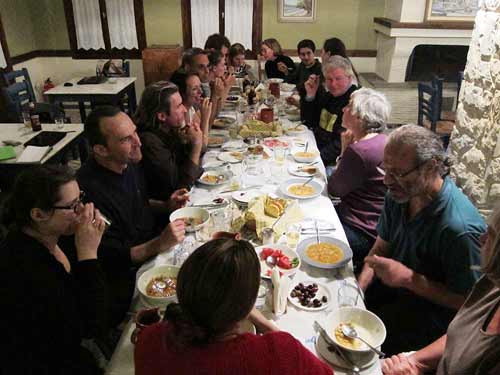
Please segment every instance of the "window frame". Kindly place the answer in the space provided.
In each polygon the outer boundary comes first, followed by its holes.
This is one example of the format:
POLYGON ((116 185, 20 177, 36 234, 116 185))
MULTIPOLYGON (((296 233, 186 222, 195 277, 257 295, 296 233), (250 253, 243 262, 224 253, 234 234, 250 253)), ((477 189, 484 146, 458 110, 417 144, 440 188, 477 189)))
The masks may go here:
POLYGON ((9 50, 8 47, 5 31, 3 27, 2 18, 0 13, 0 41, 4 55, 7 66, 4 68, 0 68, 1 71, 6 72, 11 71, 12 69, 12 63, 9 50))
MULTIPOLYGON (((260 46, 262 41, 262 22, 263 0, 253 0, 252 41, 251 51, 257 56, 260 50, 260 46)), ((191 12, 191 0, 181 0, 181 14, 182 22, 183 44, 185 49, 192 47, 192 35, 191 12)), ((219 33, 224 34, 225 24, 224 20, 225 6, 225 0, 219 0, 219 33)), ((202 48, 204 46, 198 46, 202 48)))
POLYGON ((143 0, 134 0, 134 9, 136 30, 139 49, 125 49, 111 48, 110 43, 109 29, 107 19, 105 0, 99 0, 100 11, 104 42, 106 48, 97 50, 86 50, 78 48, 73 8, 71 0, 63 0, 72 58, 77 59, 140 59, 142 56, 142 51, 147 45, 145 28, 143 0))

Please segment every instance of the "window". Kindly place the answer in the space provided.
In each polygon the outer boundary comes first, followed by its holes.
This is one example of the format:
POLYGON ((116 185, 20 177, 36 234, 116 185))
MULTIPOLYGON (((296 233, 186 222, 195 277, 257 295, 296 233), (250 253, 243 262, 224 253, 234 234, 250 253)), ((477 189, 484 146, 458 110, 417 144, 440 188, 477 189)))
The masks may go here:
POLYGON ((251 49, 255 52, 259 52, 262 35, 262 0, 182 0, 183 42, 185 48, 195 47, 199 47, 203 48, 206 38, 210 35, 217 32, 226 35, 232 43, 238 42, 243 44, 246 48, 251 49))
POLYGON ((64 0, 64 4, 70 42, 74 58, 140 58, 142 49, 146 47, 144 20, 143 0, 64 0))

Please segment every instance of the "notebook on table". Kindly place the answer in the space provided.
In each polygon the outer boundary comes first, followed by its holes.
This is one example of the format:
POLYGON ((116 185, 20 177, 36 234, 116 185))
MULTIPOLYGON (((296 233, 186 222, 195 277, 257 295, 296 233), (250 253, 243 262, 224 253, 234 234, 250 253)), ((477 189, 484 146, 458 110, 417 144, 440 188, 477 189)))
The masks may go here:
POLYGON ((17 161, 19 163, 40 163, 43 158, 52 150, 52 146, 27 146, 19 157, 17 161))

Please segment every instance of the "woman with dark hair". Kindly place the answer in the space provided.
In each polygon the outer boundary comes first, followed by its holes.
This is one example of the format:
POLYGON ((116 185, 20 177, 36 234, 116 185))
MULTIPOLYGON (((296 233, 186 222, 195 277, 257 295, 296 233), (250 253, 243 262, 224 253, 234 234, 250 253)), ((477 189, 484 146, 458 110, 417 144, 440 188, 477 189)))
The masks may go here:
POLYGON ((211 100, 213 104, 210 122, 211 124, 221 110, 229 93, 230 88, 236 83, 236 76, 227 72, 226 67, 226 63, 224 57, 220 51, 215 50, 208 53, 209 65, 209 76, 211 96, 211 100))
POLYGON ((200 127, 203 133, 203 148, 207 147, 210 126, 210 120, 212 105, 209 98, 202 98, 202 93, 201 82, 197 73, 187 73, 185 74, 178 74, 172 82, 178 86, 182 98, 182 102, 186 109, 186 123, 190 124, 194 121, 200 124, 200 127))
POLYGON ((176 85, 167 81, 160 81, 146 87, 142 95, 138 108, 134 117, 134 121, 137 126, 142 145, 141 149, 143 156, 142 162, 147 183, 149 198, 165 202, 177 189, 184 189, 190 187, 201 174, 200 159, 203 146, 203 134, 196 120, 191 123, 186 124, 185 119, 186 109, 182 102, 182 98, 176 85))
POLYGON ((390 115, 391 105, 383 94, 372 89, 363 88, 351 93, 350 100, 347 106, 343 110, 342 128, 348 129, 341 134, 341 151, 335 171, 328 180, 328 192, 332 195, 341 198, 341 202, 335 207, 343 226, 349 243, 354 255, 353 259, 355 267, 362 266, 364 258, 372 247, 377 236, 376 226, 383 206, 385 194, 387 189, 383 182, 384 176, 380 168, 382 164, 384 149, 387 138, 383 133, 390 115))
POLYGON ((325 40, 323 47, 321 51, 321 60, 324 65, 328 61, 330 57, 337 55, 341 56, 347 59, 351 62, 353 72, 355 76, 355 82, 352 82, 358 86, 359 86, 359 76, 357 72, 352 64, 352 62, 347 55, 346 47, 342 40, 335 38, 330 38, 325 40))
POLYGON ((5 345, 2 351, 0 363, 0 374, 100 374, 101 370, 97 366, 91 354, 81 346, 81 339, 100 336, 105 332, 107 321, 104 277, 97 260, 97 251, 105 226, 99 211, 91 203, 83 204, 81 192, 73 174, 66 168, 55 166, 38 166, 25 171, 17 179, 7 206, 7 214, 4 220, 10 224, 9 232, 0 247, 0 279, 2 302, 1 313, 2 335, 5 345), (76 260, 72 264, 58 244, 60 237, 75 234, 76 260))
POLYGON ((245 49, 243 45, 239 43, 234 43, 229 50, 228 61, 228 68, 233 70, 237 78, 243 78, 248 77, 249 80, 254 80, 253 74, 251 72, 251 66, 245 63, 245 49))
POLYGON ((479 375, 495 375, 500 374, 500 206, 496 206, 489 220, 487 232, 482 235, 480 239, 482 246, 481 252, 483 276, 477 281, 468 297, 448 327, 447 333, 429 345, 411 354, 401 353, 385 359, 382 365, 382 370, 385 375, 420 375, 426 373, 434 373, 438 375, 456 374, 479 375))
POLYGON ((267 78, 277 78, 286 79, 290 75, 295 73, 296 65, 290 57, 284 55, 281 46, 278 41, 274 38, 270 38, 263 41, 261 45, 261 55, 266 61, 265 66, 265 70, 267 78))
POLYGON ((288 333, 281 332, 254 308, 260 281, 260 262, 252 245, 247 240, 219 239, 210 241, 198 248, 186 261, 180 269, 177 281, 177 295, 179 303, 169 305, 165 314, 165 321, 145 329, 140 335, 135 350, 135 369, 137 375, 154 375, 168 372, 174 374, 191 374, 195 373, 212 374, 333 374, 332 370, 319 360, 288 333), (257 335, 241 332, 239 323, 248 318, 263 335, 257 335))

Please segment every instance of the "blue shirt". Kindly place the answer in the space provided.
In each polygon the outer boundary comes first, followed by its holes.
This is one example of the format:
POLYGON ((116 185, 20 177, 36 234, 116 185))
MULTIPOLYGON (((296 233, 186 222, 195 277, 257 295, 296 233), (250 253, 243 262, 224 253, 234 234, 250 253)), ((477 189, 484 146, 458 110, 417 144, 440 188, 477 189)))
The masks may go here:
POLYGON ((424 275, 431 280, 444 284, 449 291, 466 296, 479 277, 479 273, 470 269, 471 265, 480 265, 480 235, 486 231, 486 225, 476 208, 449 178, 445 178, 443 185, 437 197, 426 207, 410 220, 407 213, 408 207, 407 203, 400 204, 394 201, 388 192, 386 196, 382 213, 377 226, 377 230, 380 237, 389 244, 390 257, 400 262, 420 274, 424 275))

